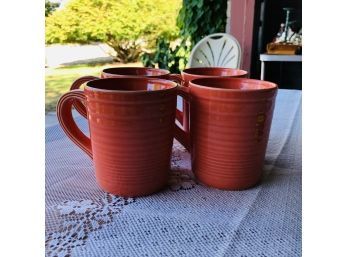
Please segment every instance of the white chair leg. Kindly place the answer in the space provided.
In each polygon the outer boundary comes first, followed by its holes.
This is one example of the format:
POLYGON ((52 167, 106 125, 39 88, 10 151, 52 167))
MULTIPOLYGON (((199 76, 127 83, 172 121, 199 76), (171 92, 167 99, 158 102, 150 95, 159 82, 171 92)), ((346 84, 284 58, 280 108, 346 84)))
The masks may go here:
POLYGON ((264 61, 261 61, 261 78, 259 79, 264 80, 265 65, 264 61))

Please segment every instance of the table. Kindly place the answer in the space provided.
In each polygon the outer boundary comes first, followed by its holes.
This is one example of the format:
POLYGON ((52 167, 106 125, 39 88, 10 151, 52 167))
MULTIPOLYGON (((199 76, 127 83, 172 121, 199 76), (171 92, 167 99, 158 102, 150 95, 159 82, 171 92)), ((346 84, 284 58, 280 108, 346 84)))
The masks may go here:
MULTIPOLYGON (((293 90, 279 90, 269 142, 267 150, 262 183, 252 189, 241 191, 224 191, 202 186, 196 182, 190 168, 190 156, 178 142, 174 142, 173 151, 171 178, 167 189, 151 196, 134 198, 125 198, 105 193, 99 189, 95 181, 92 162, 83 152, 68 139, 58 125, 52 125, 46 128, 46 256, 157 256, 270 256, 301 256, 301 181, 302 177, 301 154, 301 91, 293 90)), ((88 129, 86 121, 81 117, 76 117, 78 124, 86 133, 88 129)))
POLYGON ((261 68, 261 80, 264 80, 265 66, 265 62, 302 62, 302 55, 278 55, 264 54, 260 54, 261 68))

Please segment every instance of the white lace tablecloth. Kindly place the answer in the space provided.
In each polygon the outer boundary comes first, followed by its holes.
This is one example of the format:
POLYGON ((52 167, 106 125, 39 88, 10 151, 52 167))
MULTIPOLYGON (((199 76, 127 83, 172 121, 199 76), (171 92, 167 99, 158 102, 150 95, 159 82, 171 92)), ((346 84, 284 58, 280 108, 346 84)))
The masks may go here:
MULTIPOLYGON (((152 196, 133 198, 125 198, 103 193, 96 184, 92 161, 66 137, 59 125, 53 125, 46 129, 46 256, 131 256, 161 256, 207 256, 211 257, 234 256, 244 257, 265 256, 301 256, 301 114, 301 91, 289 90, 279 90, 264 169, 265 173, 261 184, 251 189, 243 191, 225 191, 204 187, 196 183, 190 168, 190 156, 176 141, 173 145, 172 175, 167 189, 152 196)), ((78 124, 84 131, 88 131, 87 122, 81 117, 77 117, 78 124)))

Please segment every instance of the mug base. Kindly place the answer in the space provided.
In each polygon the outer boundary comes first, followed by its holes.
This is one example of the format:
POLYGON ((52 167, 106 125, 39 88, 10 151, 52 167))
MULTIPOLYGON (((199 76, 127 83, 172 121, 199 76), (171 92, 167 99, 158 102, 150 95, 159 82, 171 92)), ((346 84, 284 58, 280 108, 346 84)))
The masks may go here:
POLYGON ((197 182, 201 185, 204 186, 221 190, 226 191, 241 191, 245 190, 250 189, 257 186, 261 184, 262 179, 261 177, 256 180, 249 183, 234 184, 230 184, 228 185, 224 183, 213 183, 202 180, 196 177, 197 178, 197 182))
POLYGON ((163 190, 167 187, 167 184, 161 185, 156 187, 148 188, 147 188, 143 190, 136 189, 138 190, 122 189, 118 189, 106 187, 99 184, 99 187, 104 191, 111 194, 123 197, 139 197, 151 195, 163 190))

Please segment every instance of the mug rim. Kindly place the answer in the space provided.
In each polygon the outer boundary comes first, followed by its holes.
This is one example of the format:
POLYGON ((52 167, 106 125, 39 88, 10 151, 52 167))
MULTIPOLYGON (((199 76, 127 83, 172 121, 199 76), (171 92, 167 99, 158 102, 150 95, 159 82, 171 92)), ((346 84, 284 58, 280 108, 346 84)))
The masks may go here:
POLYGON ((155 77, 169 75, 170 73, 170 71, 163 69, 154 68, 148 67, 137 67, 132 66, 128 67, 111 67, 103 69, 102 72, 103 73, 111 75, 125 76, 130 77, 150 77, 148 78, 155 77), (150 70, 154 70, 162 72, 164 74, 156 75, 134 75, 126 74, 112 73, 107 71, 110 70, 124 70, 127 69, 131 69, 150 70))
POLYGON ((275 83, 269 81, 253 79, 245 78, 222 77, 211 77, 207 78, 199 78, 191 80, 189 83, 190 86, 197 87, 206 90, 212 91, 231 92, 246 92, 244 93, 258 92, 273 91, 278 89, 278 85, 275 83), (206 81, 206 80, 210 81, 215 80, 230 80, 242 82, 251 82, 252 84, 261 83, 269 85, 270 87, 258 89, 254 88, 255 89, 242 89, 226 88, 212 87, 198 84, 196 83, 202 81, 206 81))
POLYGON ((96 92, 114 94, 142 94, 146 93, 146 94, 158 92, 169 91, 176 89, 178 86, 178 84, 172 81, 164 79, 157 78, 153 78, 134 76, 123 76, 125 77, 105 78, 101 78, 92 80, 87 82, 85 86, 85 90, 96 92), (133 90, 103 89, 94 87, 90 84, 95 83, 95 81, 113 81, 111 80, 120 81, 124 81, 135 80, 159 83, 163 85, 168 85, 168 88, 151 90, 133 90))
POLYGON ((212 66, 214 67, 193 67, 187 68, 182 71, 183 74, 193 75, 195 76, 204 78, 205 77, 213 77, 211 78, 220 77, 231 77, 246 76, 248 73, 248 71, 240 69, 234 68, 220 67, 216 67, 212 66), (216 75, 209 75, 190 73, 189 71, 195 70, 199 70, 202 69, 208 69, 225 70, 235 70, 242 71, 243 74, 237 75, 228 75, 224 76, 216 75))

